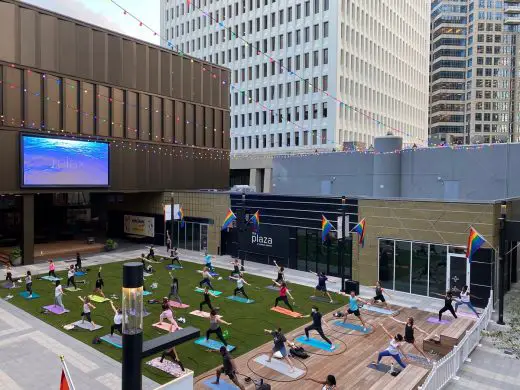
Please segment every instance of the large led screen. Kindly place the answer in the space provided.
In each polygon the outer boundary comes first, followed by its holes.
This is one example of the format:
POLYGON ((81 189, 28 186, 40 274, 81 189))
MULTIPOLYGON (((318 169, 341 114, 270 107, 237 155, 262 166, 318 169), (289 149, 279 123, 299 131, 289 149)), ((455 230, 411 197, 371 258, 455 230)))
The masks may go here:
POLYGON ((21 181, 23 187, 109 187, 109 144, 102 142, 93 142, 60 138, 45 137, 29 135, 21 135, 21 160, 23 168, 21 181))

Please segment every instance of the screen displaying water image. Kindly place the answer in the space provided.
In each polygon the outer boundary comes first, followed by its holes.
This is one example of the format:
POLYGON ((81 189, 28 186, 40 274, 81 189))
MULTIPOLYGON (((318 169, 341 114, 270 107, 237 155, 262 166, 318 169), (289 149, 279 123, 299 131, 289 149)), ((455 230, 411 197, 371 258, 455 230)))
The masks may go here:
POLYGON ((109 183, 109 144, 107 143, 57 138, 21 135, 21 149, 23 168, 22 187, 107 187, 109 183))

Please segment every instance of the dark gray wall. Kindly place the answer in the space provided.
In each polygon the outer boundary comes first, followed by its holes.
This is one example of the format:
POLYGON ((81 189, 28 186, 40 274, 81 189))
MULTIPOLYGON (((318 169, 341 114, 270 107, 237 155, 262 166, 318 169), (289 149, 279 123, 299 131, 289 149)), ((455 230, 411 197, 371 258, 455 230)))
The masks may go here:
MULTIPOLYGON (((496 144, 466 149, 436 148, 425 149, 406 150, 395 156, 400 156, 400 198, 451 200, 464 200, 481 201, 515 197, 520 197, 520 144, 496 144)), ((379 196, 374 189, 377 181, 372 181, 385 171, 374 172, 374 159, 379 157, 375 153, 348 153, 338 152, 303 157, 275 158, 273 162, 273 193, 284 194, 319 195, 322 189, 322 181, 330 181, 332 177, 336 178, 330 187, 330 195, 365 196, 370 197, 379 196)))

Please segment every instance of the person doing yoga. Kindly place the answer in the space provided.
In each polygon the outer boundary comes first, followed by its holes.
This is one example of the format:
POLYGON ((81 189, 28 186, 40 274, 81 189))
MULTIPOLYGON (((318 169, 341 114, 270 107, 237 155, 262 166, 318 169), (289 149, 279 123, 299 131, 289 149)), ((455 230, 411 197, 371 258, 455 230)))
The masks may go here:
POLYGON ((172 249, 170 255, 171 261, 171 265, 175 264, 174 263, 174 262, 178 263, 181 268, 182 266, 182 262, 181 264, 180 259, 177 247, 176 247, 172 249))
POLYGON ((175 348, 176 347, 171 347, 162 353, 160 361, 161 364, 167 356, 175 363, 178 364, 182 371, 186 371, 181 361, 175 348))
POLYGON ((434 293, 436 295, 443 296, 444 298, 444 306, 440 311, 439 309, 438 318, 439 322, 443 321, 442 320, 442 314, 447 311, 450 311, 454 318, 458 318, 454 309, 452 305, 453 299, 453 294, 451 290, 448 290, 444 296, 440 294, 434 293))
POLYGON ((334 375, 327 375, 327 377, 325 381, 321 381, 313 378, 306 378, 305 380, 311 381, 318 384, 323 385, 322 390, 333 390, 337 389, 336 379, 334 375))
POLYGON ((385 299, 384 294, 386 294, 390 295, 382 286, 380 281, 377 281, 375 286, 370 286, 375 289, 375 295, 372 300, 372 305, 374 305, 379 301, 385 305, 388 308, 388 304, 385 299))
POLYGON ((206 341, 209 341, 210 335, 214 332, 226 348, 228 344, 224 337, 221 329, 220 324, 224 324, 229 326, 233 325, 225 321, 218 315, 216 310, 212 309, 210 313, 209 321, 210 325, 208 330, 206 332, 206 341))
POLYGON ((91 317, 91 309, 95 309, 96 307, 92 304, 90 302, 90 298, 87 296, 83 297, 79 296, 78 297, 82 302, 83 304, 81 316, 82 316, 82 323, 84 323, 86 319, 91 325, 91 330, 92 332, 95 328, 95 324, 91 317))
POLYGON ((378 353, 377 362, 373 362, 374 365, 379 365, 382 358, 385 357, 392 357, 403 369, 406 365, 401 359, 400 355, 406 356, 405 355, 401 348, 401 345, 403 341, 403 336, 400 334, 393 336, 387 331, 385 327, 381 324, 380 326, 390 339, 389 345, 387 349, 378 353))
POLYGON ((170 271, 169 275, 171 279, 170 293, 168 295, 168 299, 174 300, 182 305, 182 301, 179 295, 179 283, 177 278, 173 276, 171 272, 170 271))
POLYGON ((231 262, 229 262, 233 265, 233 269, 231 272, 231 277, 239 275, 241 273, 240 266, 240 262, 238 258, 236 258, 231 262))
MULTIPOLYGON (((332 352, 335 348, 334 344, 326 336, 323 331, 322 324, 322 315, 319 311, 318 307, 314 306, 313 305, 311 314, 303 316, 301 317, 306 318, 312 317, 313 323, 304 329, 307 341, 309 338, 309 331, 313 330, 317 331, 324 341, 326 341, 330 345, 330 349, 332 352)), ((328 327, 327 323, 324 324, 328 327)))
POLYGON ((82 260, 80 255, 78 251, 76 254, 76 262, 75 267, 76 271, 81 271, 82 269, 82 260))
POLYGON ((416 330, 428 336, 428 333, 423 330, 415 325, 413 317, 408 317, 406 322, 398 320, 393 317, 388 317, 395 322, 405 325, 404 337, 404 341, 409 344, 413 345, 414 348, 422 354, 424 358, 426 358, 430 363, 430 359, 426 355, 423 350, 418 347, 415 341, 414 332, 416 330))
POLYGON ((73 285, 76 290, 77 288, 77 286, 75 282, 75 272, 74 265, 71 264, 68 270, 67 275, 68 279, 67 280, 67 288, 71 286, 69 285, 73 285))
POLYGON ((93 291, 93 293, 102 297, 105 298, 104 291, 103 293, 104 282, 102 277, 101 274, 102 267, 99 267, 97 278, 95 283, 95 287, 93 291))
POLYGON ((276 280, 273 280, 273 286, 275 286, 280 284, 283 282, 285 282, 284 267, 285 266, 279 266, 275 260, 274 262, 275 267, 276 265, 277 271, 277 276, 276 280))
POLYGON ((274 307, 278 307, 277 306, 280 301, 284 302, 291 311, 294 311, 293 308, 289 302, 287 296, 289 296, 293 302, 293 304, 295 304, 295 300, 294 299, 290 293, 285 282, 283 282, 280 284, 274 280, 273 281, 280 289, 279 293, 280 295, 276 298, 274 307))
POLYGON ((50 277, 58 278, 55 272, 55 264, 52 259, 48 261, 50 262, 49 263, 48 270, 49 268, 48 275, 50 277))
POLYGON ((173 310, 169 304, 170 303, 163 303, 162 306, 162 311, 160 315, 159 321, 159 325, 162 325, 163 320, 167 320, 171 323, 169 331, 174 332, 181 328, 179 326, 174 318, 174 314, 173 310))
POLYGON ((351 291, 349 295, 344 292, 339 292, 338 294, 350 297, 349 298, 349 302, 348 309, 344 312, 344 316, 343 323, 346 323, 348 314, 353 314, 359 319, 363 326, 363 331, 366 332, 367 330, 366 324, 363 319, 360 312, 359 307, 358 301, 364 304, 367 304, 367 302, 356 296, 355 291, 351 291))
MULTIPOLYGON (((316 297, 318 295, 318 291, 322 293, 323 295, 327 295, 330 301, 330 303, 333 303, 333 300, 330 294, 327 289, 326 282, 327 284, 328 279, 325 273, 323 272, 317 273, 310 271, 311 273, 315 274, 318 278, 318 283, 316 287, 315 288, 315 293, 316 297)), ((335 283, 333 282, 331 281, 331 283, 335 283)))
POLYGON ((239 277, 229 277, 232 279, 236 280, 236 286, 237 286, 234 290, 234 294, 232 294, 236 297, 237 293, 241 293, 249 302, 249 298, 244 289, 244 285, 246 285, 250 286, 250 284, 243 278, 243 274, 241 271, 238 276, 239 277))
POLYGON ((202 274, 202 279, 199 283, 199 287, 202 288, 204 284, 210 288, 210 290, 214 290, 214 289, 211 283, 211 279, 213 278, 210 273, 210 271, 208 267, 203 267, 205 268, 201 271, 196 271, 202 274))
POLYGON ((205 256, 205 267, 212 273, 214 273, 214 269, 212 263, 212 256, 206 253, 205 256))
POLYGON ((210 310, 213 310, 213 307, 211 303, 210 296, 217 298, 217 296, 212 293, 210 291, 208 286, 206 286, 203 293, 204 299, 200 304, 199 307, 200 311, 202 311, 203 306, 206 305, 208 306, 210 310))
POLYGON ((29 299, 33 298, 32 281, 32 276, 31 271, 27 271, 26 273, 25 280, 26 290, 28 293, 28 297, 29 299))
POLYGON ((110 304, 113 311, 114 312, 113 323, 111 326, 111 331, 110 335, 113 336, 115 330, 116 332, 116 329, 121 336, 122 334, 122 311, 120 308, 116 308, 112 301, 113 300, 110 300, 110 304))
POLYGON ((144 253, 142 253, 141 256, 141 262, 143 266, 143 272, 146 273, 150 274, 154 272, 154 271, 153 267, 149 264, 145 264, 147 263, 151 263, 151 261, 146 257, 144 253))
POLYGON ((223 365, 216 370, 216 380, 211 384, 219 385, 220 378, 222 374, 226 374, 231 381, 238 387, 242 390, 245 390, 245 388, 239 381, 237 375, 237 371, 236 366, 230 354, 227 350, 223 345, 218 351, 221 355, 223 360, 223 365))
POLYGON ((274 355, 274 354, 278 352, 281 354, 282 358, 286 359, 290 366, 290 372, 294 372, 294 366, 290 358, 285 344, 287 340, 283 333, 281 328, 275 329, 277 330, 272 330, 264 329, 264 333, 269 334, 273 337, 273 342, 274 344, 272 349, 269 354, 267 361, 269 363, 274 355))
POLYGON ((55 298, 54 305, 57 306, 61 307, 64 311, 65 309, 62 300, 63 294, 64 296, 63 288, 60 281, 58 279, 55 283, 55 298))
POLYGON ((471 297, 479 298, 470 294, 469 289, 467 285, 465 285, 460 292, 460 300, 457 300, 455 304, 455 312, 457 312, 459 306, 464 305, 468 306, 475 314, 479 318, 479 314, 471 302, 471 297))

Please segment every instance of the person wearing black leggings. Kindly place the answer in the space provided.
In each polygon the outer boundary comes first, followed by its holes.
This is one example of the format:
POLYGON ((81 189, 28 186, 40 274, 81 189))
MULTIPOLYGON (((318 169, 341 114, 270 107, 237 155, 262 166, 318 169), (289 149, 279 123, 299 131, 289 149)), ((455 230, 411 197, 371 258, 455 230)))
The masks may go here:
POLYGON ((201 273, 203 278, 199 283, 199 287, 202 288, 204 284, 212 290, 214 290, 214 289, 211 283, 211 279, 213 278, 210 273, 210 271, 208 267, 203 267, 205 268, 201 271, 197 271, 201 273))
MULTIPOLYGON (((447 291, 445 296, 444 297, 444 307, 440 310, 438 314, 439 322, 442 320, 442 314, 447 311, 450 311, 454 318, 458 318, 454 309, 452 305, 453 298, 453 294, 451 291, 447 291)), ((436 294, 439 295, 441 294, 436 294)))
POLYGON ((211 293, 208 286, 206 286, 204 290, 204 299, 199 306, 201 312, 204 305, 207 305, 211 311, 212 309, 213 311, 213 307, 211 303, 210 296, 217 298, 217 296, 211 293))
POLYGON ((206 341, 208 341, 211 334, 215 333, 222 343, 226 346, 228 345, 223 335, 222 330, 220 326, 221 323, 226 325, 231 326, 231 323, 229 323, 221 319, 221 317, 217 314, 216 310, 213 309, 210 314, 210 318, 209 319, 210 323, 210 327, 209 328, 206 332, 206 341))
POLYGON ((67 288, 72 284, 76 290, 77 288, 77 286, 75 282, 75 272, 74 265, 70 265, 67 275, 68 277, 67 284, 67 288))
POLYGON ((241 271, 238 276, 231 276, 230 279, 232 279, 236 280, 237 286, 234 290, 234 294, 232 294, 236 297, 237 293, 241 293, 248 301, 250 299, 249 298, 244 289, 244 285, 246 285, 250 286, 250 284, 246 282, 244 278, 243 279, 243 274, 241 271))
POLYGON ((185 369, 182 363, 179 358, 176 350, 174 346, 162 353, 160 361, 162 363, 166 356, 170 357, 173 362, 178 364, 183 372, 185 369))
POLYGON ((111 331, 110 335, 113 336, 115 330, 116 332, 116 329, 121 336, 122 334, 122 311, 121 309, 117 309, 113 303, 111 299, 110 302, 112 308, 114 312, 114 316, 113 323, 111 326, 111 331))
POLYGON ((303 317, 309 318, 307 317, 312 317, 313 323, 304 329, 307 340, 309 339, 309 331, 316 330, 323 340, 327 342, 330 346, 331 351, 335 349, 334 344, 330 340, 330 339, 326 337, 323 331, 322 324, 322 315, 317 307, 313 305, 311 314, 303 317))
POLYGON ((292 299, 294 304, 294 299, 288 290, 285 281, 280 284, 274 280, 273 281, 276 285, 280 287, 280 293, 279 297, 276 298, 274 307, 277 307, 278 303, 281 301, 285 303, 289 308, 290 310, 294 312, 294 311, 291 305, 288 300, 287 296, 288 296, 292 299))

